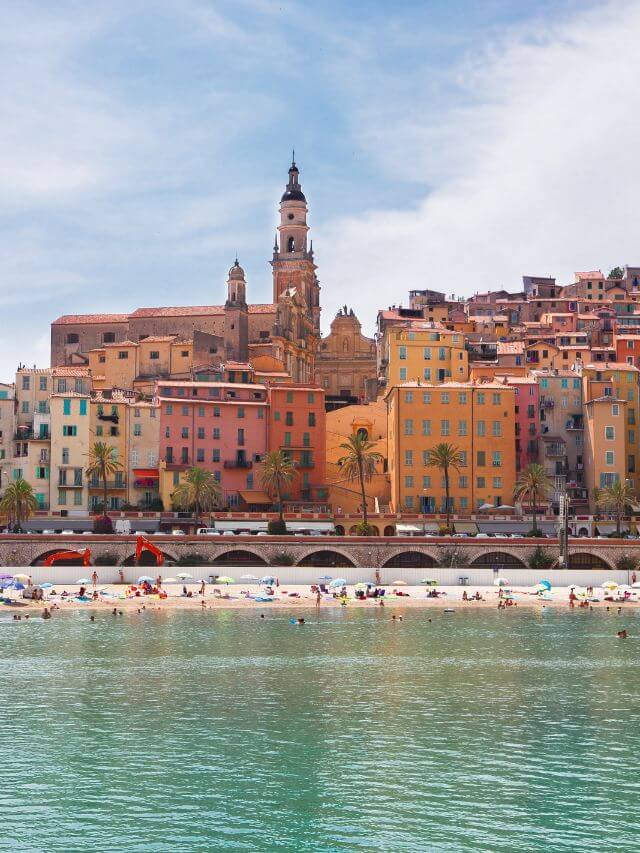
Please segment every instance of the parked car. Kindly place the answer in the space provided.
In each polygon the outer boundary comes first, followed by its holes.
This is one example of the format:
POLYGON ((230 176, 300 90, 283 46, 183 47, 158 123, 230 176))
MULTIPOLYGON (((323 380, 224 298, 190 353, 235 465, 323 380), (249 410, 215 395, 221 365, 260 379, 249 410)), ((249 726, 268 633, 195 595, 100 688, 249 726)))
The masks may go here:
POLYGON ((220 535, 220 531, 214 528, 207 528, 203 527, 197 529, 197 535, 216 536, 220 535))
POLYGON ((67 529, 63 529, 61 532, 61 535, 75 535, 75 531, 67 529))
POLYGON ((181 529, 172 529, 171 534, 171 535, 176 536, 186 536, 185 532, 181 529))

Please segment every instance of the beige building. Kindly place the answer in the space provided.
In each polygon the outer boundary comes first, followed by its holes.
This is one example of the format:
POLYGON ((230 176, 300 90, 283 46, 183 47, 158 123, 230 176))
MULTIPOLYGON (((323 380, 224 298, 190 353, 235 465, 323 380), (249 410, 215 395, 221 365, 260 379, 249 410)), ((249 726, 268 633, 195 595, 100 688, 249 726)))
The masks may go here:
POLYGON ((376 474, 366 485, 367 507, 370 512, 382 511, 387 508, 390 500, 390 484, 387 472, 387 415, 385 403, 381 400, 367 404, 348 406, 326 413, 326 481, 329 493, 328 501, 337 515, 345 514, 358 514, 362 502, 358 481, 347 482, 336 462, 345 455, 345 451, 340 445, 346 442, 350 436, 360 432, 375 444, 372 449, 382 455, 384 461, 378 465, 376 474))
POLYGON ((624 481, 626 476, 625 453, 625 425, 627 401, 609 396, 590 399, 585 404, 585 423, 584 430, 585 452, 585 486, 589 489, 590 510, 595 512, 594 490, 605 488, 618 481, 624 481))
POLYGON ((49 409, 49 400, 52 390, 52 369, 18 367, 16 375, 15 391, 16 403, 16 426, 19 433, 24 426, 27 433, 32 426, 35 413, 47 413, 49 409))
POLYGON ((362 335, 360 323, 353 311, 344 306, 332 321, 330 334, 321 340, 320 348, 316 358, 315 375, 316 384, 324 389, 327 395, 351 397, 364 401, 367 395, 367 381, 376 379, 376 352, 375 341, 362 335))
POLYGON ((141 508, 153 507, 159 499, 159 476, 158 459, 160 440, 159 430, 160 426, 159 407, 157 402, 132 402, 129 408, 128 429, 127 482, 127 499, 128 503, 141 508))
POLYGON ((13 448, 13 439, 15 428, 15 385, 7 383, 0 383, 0 493, 2 492, 11 475, 13 448))

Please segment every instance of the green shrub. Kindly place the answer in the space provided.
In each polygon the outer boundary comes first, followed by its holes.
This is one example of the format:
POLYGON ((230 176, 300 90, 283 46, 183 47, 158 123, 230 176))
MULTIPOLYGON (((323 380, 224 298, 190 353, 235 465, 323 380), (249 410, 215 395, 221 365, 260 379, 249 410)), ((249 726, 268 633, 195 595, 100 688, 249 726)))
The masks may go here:
POLYGON ((97 556, 94 561, 94 566, 114 566, 118 565, 118 558, 116 554, 110 552, 106 552, 97 556))
POLYGON ((175 562, 176 566, 186 567, 207 566, 211 564, 208 559, 202 555, 197 553, 188 553, 181 556, 175 562))
POLYGON ((635 571, 638 567, 638 560, 630 555, 622 555, 616 562, 616 568, 620 571, 631 572, 635 571))
POLYGON ((286 551, 282 551, 275 554, 270 560, 270 565, 275 566, 295 566, 295 557, 290 553, 286 551))
POLYGON ((529 530, 525 535, 528 538, 545 538, 545 533, 539 528, 529 530))
POLYGON ((361 536, 368 536, 375 535, 375 532, 373 526, 361 520, 355 527, 355 531, 356 535, 361 536))
POLYGON ((287 535, 288 531, 285 522, 278 519, 274 520, 270 520, 268 523, 267 531, 269 535, 287 535))
POLYGON ((538 572, 543 572, 548 571, 555 562, 555 558, 552 554, 545 550, 541 546, 537 546, 528 561, 528 564, 531 569, 538 572))

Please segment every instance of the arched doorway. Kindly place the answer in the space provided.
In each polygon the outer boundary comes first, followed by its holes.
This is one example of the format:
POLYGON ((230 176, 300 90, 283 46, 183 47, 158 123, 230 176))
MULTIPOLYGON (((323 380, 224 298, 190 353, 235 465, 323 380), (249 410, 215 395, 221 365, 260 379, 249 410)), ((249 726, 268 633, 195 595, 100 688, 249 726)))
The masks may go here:
POLYGON ((218 555, 211 561, 211 565, 218 566, 254 566, 252 567, 267 566, 266 560, 251 551, 245 550, 231 550, 218 555))
POLYGON ((340 525, 335 525, 335 529, 336 535, 340 536, 344 536, 345 534, 345 530, 344 526, 340 525))
POLYGON ((384 563, 383 568, 432 568, 437 565, 436 561, 429 555, 421 552, 410 551, 406 551, 395 555, 384 563))
POLYGON ((395 536, 395 527, 392 525, 386 525, 384 529, 384 536, 395 536))
POLYGON ((300 566, 323 568, 343 568, 354 567, 355 565, 351 560, 338 552, 330 550, 322 550, 313 552, 304 557, 298 564, 300 566))
POLYGON ((569 558, 569 568, 573 570, 577 569, 582 570, 610 570, 611 566, 604 560, 598 556, 587 553, 570 553, 569 558))
POLYGON ((492 569, 496 568, 500 571, 511 569, 523 569, 527 568, 524 562, 518 558, 510 554, 503 552, 490 552, 481 555, 472 561, 471 565, 478 568, 487 569, 492 569))

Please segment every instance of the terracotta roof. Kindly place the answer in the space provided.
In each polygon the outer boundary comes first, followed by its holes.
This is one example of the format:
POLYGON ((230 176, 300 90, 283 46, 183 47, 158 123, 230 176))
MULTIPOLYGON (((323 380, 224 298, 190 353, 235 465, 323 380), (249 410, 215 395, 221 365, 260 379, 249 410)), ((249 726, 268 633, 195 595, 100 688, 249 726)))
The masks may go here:
POLYGON ((114 348, 131 347, 138 346, 138 342, 133 341, 129 339, 127 339, 120 342, 118 342, 103 344, 103 349, 110 348, 114 348))
POLYGON ((497 344, 497 355, 516 354, 523 354, 525 345, 523 341, 504 341, 506 342, 499 341, 497 344))
POLYGON ((245 370, 250 371, 253 369, 251 364, 247 362, 227 361, 224 364, 224 368, 228 368, 245 370))
POLYGON ((116 323, 128 321, 129 314, 78 314, 76 315, 63 315, 55 320, 51 325, 83 324, 106 323, 116 323))
POLYGON ((636 366, 621 362, 597 362, 595 363, 591 363, 584 365, 584 369, 591 369, 602 372, 604 370, 610 370, 624 372, 640 372, 640 371, 636 366))
POLYGON ((225 312, 223 306, 184 306, 176 307, 169 306, 167 307, 160 307, 140 308, 131 313, 128 318, 133 319, 151 317, 195 316, 202 316, 221 315, 225 312))
POLYGON ((54 377, 79 377, 90 378, 91 373, 89 368, 82 367, 61 366, 52 368, 52 373, 54 377))
POLYGON ((594 279, 599 280, 603 280, 604 278, 602 271, 598 270, 593 271, 575 272, 575 275, 577 282, 584 280, 592 280, 594 279))
POLYGON ((139 339, 139 344, 148 343, 173 342, 180 343, 191 343, 191 341, 182 340, 176 335, 160 335, 156 336, 150 336, 143 338, 139 339))

